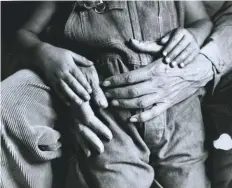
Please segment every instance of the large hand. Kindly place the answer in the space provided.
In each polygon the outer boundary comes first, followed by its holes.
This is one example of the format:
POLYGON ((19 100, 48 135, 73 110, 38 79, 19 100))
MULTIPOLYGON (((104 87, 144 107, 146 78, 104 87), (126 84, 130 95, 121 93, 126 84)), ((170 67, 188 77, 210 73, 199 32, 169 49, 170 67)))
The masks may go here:
MULTIPOLYGON (((199 88, 204 86, 208 81, 212 79, 213 75, 212 65, 210 61, 205 61, 205 57, 202 55, 198 55, 194 62, 182 69, 177 68, 172 68, 162 63, 162 59, 159 59, 150 64, 145 67, 108 78, 102 83, 106 87, 111 87, 106 90, 106 96, 112 99, 112 105, 123 108, 142 108, 151 107, 151 108, 133 116, 130 119, 131 122, 144 122, 155 117, 172 106, 194 94, 199 88)), ((132 40, 133 48, 138 48, 140 51, 152 53, 152 45, 147 46, 142 43, 134 42, 132 40)))
POLYGON ((91 107, 90 108, 89 102, 84 102, 79 108, 73 109, 72 108, 72 112, 75 112, 74 117, 75 115, 75 124, 72 128, 72 132, 74 135, 77 142, 83 150, 88 158, 91 154, 93 152, 101 153, 104 152, 104 146, 102 140, 99 138, 105 138, 105 140, 111 140, 113 136, 111 132, 108 127, 101 122, 94 114, 91 107))

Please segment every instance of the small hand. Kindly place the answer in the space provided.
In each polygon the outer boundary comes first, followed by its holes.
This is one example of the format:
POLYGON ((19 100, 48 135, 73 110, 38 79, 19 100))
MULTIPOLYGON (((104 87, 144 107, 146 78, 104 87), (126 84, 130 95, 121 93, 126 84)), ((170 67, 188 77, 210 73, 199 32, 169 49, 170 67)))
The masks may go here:
POLYGON ((68 105, 73 104, 80 105, 84 102, 90 100, 90 96, 89 94, 93 91, 85 76, 81 71, 79 67, 90 67, 94 64, 92 62, 81 56, 68 50, 60 48, 45 44, 39 48, 37 48, 36 55, 35 57, 41 66, 47 82, 54 90, 59 97, 68 105))
POLYGON ((169 64, 172 67, 178 66, 182 68, 194 60, 194 59, 200 51, 200 48, 196 40, 192 34, 188 30, 188 29, 183 28, 179 28, 175 30, 174 31, 174 32, 167 34, 163 39, 162 37, 161 44, 166 45, 163 50, 163 54, 165 58, 165 62, 169 64))

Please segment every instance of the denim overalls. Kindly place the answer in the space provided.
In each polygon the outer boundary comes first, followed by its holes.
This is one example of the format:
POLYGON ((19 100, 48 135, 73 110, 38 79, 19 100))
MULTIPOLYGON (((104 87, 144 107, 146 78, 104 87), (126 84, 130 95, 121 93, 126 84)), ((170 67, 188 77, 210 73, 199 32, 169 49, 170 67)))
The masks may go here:
MULTIPOLYGON (((204 142, 204 129, 200 107, 200 103, 197 94, 174 106, 159 116, 143 124, 137 124, 129 123, 128 118, 138 111, 111 107, 104 109, 98 109, 93 107, 96 115, 109 127, 113 134, 113 140, 109 142, 104 142, 105 150, 103 154, 90 157, 91 158, 81 157, 78 160, 80 169, 84 176, 89 187, 98 188, 148 188, 159 184, 166 188, 204 188, 208 187, 208 181, 205 173, 204 162, 207 156, 203 146, 204 142)), ((184 9, 183 2, 165 1, 91 1, 81 2, 74 2, 67 18, 61 27, 58 22, 49 27, 52 40, 56 42, 56 44, 71 50, 84 56, 93 61, 101 80, 113 75, 118 74, 139 68, 148 64, 157 58, 150 55, 133 51, 128 45, 128 41, 132 38, 142 41, 156 41, 169 32, 178 27, 184 26, 184 9), (63 31, 59 35, 57 31, 57 27, 63 31)))

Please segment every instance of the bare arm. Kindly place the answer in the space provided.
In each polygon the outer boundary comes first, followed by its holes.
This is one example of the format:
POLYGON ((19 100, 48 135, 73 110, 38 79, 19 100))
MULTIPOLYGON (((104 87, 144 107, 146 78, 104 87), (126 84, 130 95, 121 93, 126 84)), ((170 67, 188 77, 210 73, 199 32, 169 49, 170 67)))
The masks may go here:
POLYGON ((47 1, 45 2, 41 2, 35 10, 34 12, 28 20, 22 27, 21 29, 17 31, 15 44, 16 46, 15 50, 16 56, 18 56, 22 62, 27 63, 32 63, 32 62, 36 63, 38 61, 32 61, 28 62, 28 52, 32 52, 35 48, 44 44, 38 37, 38 36, 49 23, 57 8, 57 6, 56 2, 47 1))
POLYGON ((185 27, 183 28, 180 27, 174 30, 162 39, 161 43, 166 44, 163 50, 163 54, 165 58, 166 63, 170 64, 171 67, 175 67, 177 65, 182 68, 191 62, 200 52, 200 48, 210 33, 212 28, 212 23, 209 18, 203 5, 201 1, 184 1, 185 9, 185 27))
POLYGON ((200 1, 185 1, 185 24, 188 29, 192 34, 195 38, 199 46, 201 46, 209 35, 213 26, 213 25, 206 11, 202 2, 200 1))
POLYGON ((78 123, 74 127, 78 135, 79 143, 89 157, 90 153, 88 145, 94 145, 91 147, 100 153, 104 151, 104 146, 100 139, 103 135, 108 141, 112 138, 112 134, 108 127, 106 126, 95 116, 89 103, 91 93, 92 100, 100 107, 105 108, 108 104, 104 94, 99 85, 98 75, 94 67, 92 62, 88 60, 84 57, 69 50, 57 47, 42 41, 38 38, 38 36, 50 22, 58 7, 57 2, 42 2, 37 8, 25 24, 17 33, 16 40, 17 48, 17 54, 20 54, 22 61, 19 63, 24 63, 31 64, 38 67, 42 70, 44 76, 47 83, 63 101, 65 103, 71 108, 75 119, 78 117, 78 123))

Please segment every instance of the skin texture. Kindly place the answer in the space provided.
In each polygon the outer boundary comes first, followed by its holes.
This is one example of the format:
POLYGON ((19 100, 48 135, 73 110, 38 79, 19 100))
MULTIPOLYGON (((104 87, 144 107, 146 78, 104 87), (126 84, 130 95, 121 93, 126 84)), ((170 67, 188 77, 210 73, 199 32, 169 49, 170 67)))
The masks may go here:
MULTIPOLYGON (((107 107, 108 105, 105 95, 113 100, 111 104, 118 108, 143 108, 151 105, 155 105, 149 110, 131 117, 130 122, 144 122, 158 115, 166 110, 173 105, 191 96, 199 87, 203 87, 213 77, 212 64, 209 62, 203 66, 199 63, 205 57, 198 55, 193 62, 183 69, 168 67, 159 59, 145 67, 130 72, 126 74, 117 75, 107 79, 103 84, 106 88, 106 93, 104 94, 99 84, 98 74, 90 61, 83 57, 71 51, 53 46, 53 45, 42 42, 37 36, 49 22, 57 9, 56 2, 42 2, 28 21, 17 33, 17 39, 18 53, 22 58, 27 57, 24 61, 31 64, 32 62, 44 72, 48 85, 51 86, 64 103, 68 105, 75 114, 79 114, 78 117, 74 116, 76 123, 74 129, 77 133, 78 142, 88 156, 92 155, 88 145, 91 145, 93 149, 99 153, 104 152, 104 145, 100 139, 100 135, 105 137, 107 140, 111 140, 113 136, 110 130, 95 116, 93 111, 89 104, 90 97, 101 109, 107 107), (107 89, 110 83, 111 89, 107 89), (151 91, 151 85, 153 86, 151 91)), ((155 54, 164 48, 151 41, 139 42, 135 40, 131 42, 131 47, 145 53, 155 54)), ((180 34, 187 36, 191 36, 187 31, 181 30, 180 34)), ((173 41, 166 37, 167 46, 170 45, 169 41, 173 41)), ((189 40, 193 41, 193 37, 189 40)))
MULTIPOLYGON (((200 63, 205 57, 199 54, 195 61, 190 64, 183 69, 175 68, 175 69, 168 67, 162 63, 162 59, 159 59, 150 64, 145 67, 121 74, 113 76, 105 80, 102 84, 106 87, 113 87, 113 89, 107 89, 105 93, 107 97, 112 99, 112 105, 117 107, 135 109, 145 108, 154 105, 151 109, 142 112, 131 117, 130 122, 145 122, 157 116, 179 102, 184 100, 196 92, 199 88, 204 86, 207 82, 211 80, 213 76, 212 65, 209 61, 208 64, 201 65, 200 63)), ((150 42, 150 45, 146 45, 142 42, 132 40, 131 45, 144 53, 152 53, 152 51, 157 44, 150 42)))
POLYGON ((161 44, 165 46, 162 53, 164 57, 165 62, 172 67, 178 66, 182 68, 188 64, 197 56, 200 51, 200 48, 210 33, 213 25, 201 1, 185 1, 185 28, 178 28, 169 33, 161 39, 161 44))

